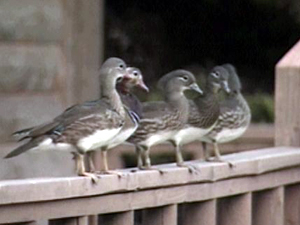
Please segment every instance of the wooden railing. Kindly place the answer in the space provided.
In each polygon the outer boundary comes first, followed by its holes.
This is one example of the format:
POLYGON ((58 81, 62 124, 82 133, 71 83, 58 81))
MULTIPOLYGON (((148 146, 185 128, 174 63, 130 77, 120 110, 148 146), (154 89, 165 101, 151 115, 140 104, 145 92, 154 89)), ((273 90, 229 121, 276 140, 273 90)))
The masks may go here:
POLYGON ((143 224, 177 224, 178 208, 182 211, 179 224, 281 224, 285 214, 288 221, 298 218, 298 211, 290 207, 297 203, 293 201, 300 196, 300 148, 286 147, 280 147, 261 150, 232 154, 223 157, 234 164, 233 169, 223 163, 189 162, 196 167, 199 173, 189 173, 187 169, 177 167, 173 164, 163 165, 159 168, 166 172, 162 175, 157 171, 143 171, 133 173, 124 169, 124 177, 120 178, 114 175, 102 176, 97 184, 93 184, 89 178, 78 177, 2 181, 0 184, 0 223, 15 223, 29 221, 50 220, 52 224, 56 222, 86 224, 88 215, 101 214, 101 224, 133 224, 134 214, 138 214, 138 210, 143 210, 141 218, 143 224))
POLYGON ((4 181, 0 181, 0 223, 23 223, 33 224, 47 221, 51 224, 94 224, 125 225, 141 224, 146 225, 230 225, 281 225, 300 224, 300 98, 300 41, 279 63, 276 68, 276 143, 277 147, 227 155, 223 157, 235 165, 232 169, 225 163, 210 163, 197 161, 187 162, 197 168, 198 173, 189 173, 186 168, 178 168, 173 164, 163 165, 158 167, 166 173, 162 174, 156 171, 140 171, 134 173, 123 169, 124 175, 121 179, 113 175, 102 176, 97 184, 93 184, 89 178, 79 177, 36 179, 4 181))

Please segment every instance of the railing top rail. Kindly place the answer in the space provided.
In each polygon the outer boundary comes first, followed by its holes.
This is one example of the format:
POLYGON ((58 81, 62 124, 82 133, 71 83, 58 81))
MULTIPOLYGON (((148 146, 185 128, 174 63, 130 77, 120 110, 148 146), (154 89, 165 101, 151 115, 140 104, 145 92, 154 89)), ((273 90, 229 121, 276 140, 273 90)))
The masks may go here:
POLYGON ((93 184, 89 178, 81 177, 51 178, 47 178, 0 181, 0 205, 27 202, 33 202, 73 198, 89 196, 102 195, 113 193, 121 193, 138 190, 151 189, 162 187, 178 186, 186 184, 210 182, 243 176, 256 175, 282 169, 300 165, 300 148, 286 147, 278 147, 232 154, 223 157, 234 164, 233 169, 224 163, 210 163, 195 161, 187 162, 198 169, 200 173, 189 173, 186 168, 179 168, 172 164, 167 164, 157 167, 166 172, 162 175, 156 171, 141 171, 133 173, 128 170, 122 170, 126 176, 119 178, 114 175, 110 175, 102 176, 97 184, 93 184))

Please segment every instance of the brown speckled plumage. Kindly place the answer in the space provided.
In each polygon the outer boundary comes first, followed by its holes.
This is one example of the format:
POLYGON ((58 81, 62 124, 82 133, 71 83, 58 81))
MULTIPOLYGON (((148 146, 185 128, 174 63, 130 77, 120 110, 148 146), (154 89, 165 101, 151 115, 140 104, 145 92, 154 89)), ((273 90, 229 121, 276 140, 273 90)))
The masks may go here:
POLYGON ((136 149, 138 157, 138 166, 141 170, 145 165, 145 168, 150 169, 151 165, 151 161, 149 155, 149 148, 153 145, 158 144, 164 141, 170 141, 173 135, 184 126, 188 119, 189 109, 189 104, 187 99, 182 92, 187 89, 193 89, 201 92, 195 81, 193 74, 184 70, 177 70, 169 73, 162 77, 158 83, 158 87, 163 91, 165 102, 151 102, 143 104, 143 119, 141 119, 139 126, 135 133, 130 137, 128 141, 136 145, 136 149), (142 150, 144 155, 144 161, 142 158, 142 154, 142 150))
POLYGON ((238 93, 230 99, 230 98, 225 101, 221 103, 221 112, 217 122, 215 126, 212 130, 212 131, 207 134, 206 137, 207 138, 211 139, 212 141, 216 139, 217 134, 221 132, 224 128, 231 129, 231 130, 236 129, 243 127, 247 127, 249 125, 251 117, 250 110, 249 106, 248 105, 243 96, 239 93, 238 93))
MULTIPOLYGON (((150 113, 144 109, 145 111, 144 115, 144 119, 141 120, 138 128, 134 134, 128 139, 128 142, 134 143, 138 143, 148 138, 152 135, 160 131, 173 130, 177 130, 183 127, 187 119, 180 110, 176 109, 177 108, 172 108, 165 104, 164 109, 160 108, 161 110, 159 113, 160 115, 153 118, 154 114, 157 114, 153 112, 152 112, 150 117, 149 115, 150 113)), ((148 103, 148 107, 150 104, 152 103, 148 103)))

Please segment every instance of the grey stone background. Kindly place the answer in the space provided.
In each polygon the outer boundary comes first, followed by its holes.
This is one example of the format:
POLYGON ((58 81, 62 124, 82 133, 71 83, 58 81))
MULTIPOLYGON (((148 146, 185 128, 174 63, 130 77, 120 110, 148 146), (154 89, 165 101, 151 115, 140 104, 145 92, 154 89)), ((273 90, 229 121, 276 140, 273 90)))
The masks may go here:
POLYGON ((9 135, 14 131, 42 123, 54 117, 67 107, 73 104, 89 99, 94 99, 98 96, 97 71, 102 59, 102 33, 103 21, 102 14, 103 0, 20 0, 6 0, 0 2, 0 179, 11 179, 44 176, 62 176, 74 174, 74 167, 71 155, 52 152, 34 153, 25 154, 18 157, 6 160, 1 158, 19 144, 9 135))

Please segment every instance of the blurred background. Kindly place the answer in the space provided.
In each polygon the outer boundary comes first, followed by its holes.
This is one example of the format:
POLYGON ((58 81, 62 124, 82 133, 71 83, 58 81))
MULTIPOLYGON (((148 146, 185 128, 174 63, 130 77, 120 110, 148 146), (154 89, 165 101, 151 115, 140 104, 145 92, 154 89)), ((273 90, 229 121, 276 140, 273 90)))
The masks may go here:
MULTIPOLYGON (((14 131, 42 123, 56 116, 68 106, 83 101, 97 98, 99 90, 97 71, 104 59, 113 56, 121 57, 129 64, 140 68, 152 92, 148 95, 138 92, 143 101, 161 99, 154 86, 158 78, 170 70, 181 68, 187 69, 195 73, 199 80, 200 86, 204 85, 206 73, 216 64, 231 63, 236 67, 242 81, 244 93, 250 105, 253 116, 253 124, 242 138, 232 143, 223 145, 222 151, 229 152, 272 146, 273 142, 274 100, 274 67, 279 60, 300 38, 300 5, 298 0, 239 0, 235 1, 215 0, 184 1, 180 0, 128 0, 124 1, 112 0, 0 0, 0 158, 16 146, 10 135, 14 131)), ((0 179, 7 179, 34 176, 63 176, 73 173, 73 163, 70 155, 49 153, 25 154, 9 160, 0 160, 0 179)), ((121 147, 110 154, 111 168, 135 165, 132 148, 121 147)), ((167 145, 154 150, 153 156, 159 162, 169 161, 171 152, 167 145)), ((194 159, 202 155, 201 151, 190 144, 185 150, 187 159, 194 159)))

